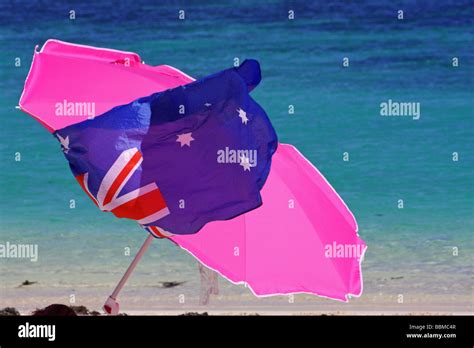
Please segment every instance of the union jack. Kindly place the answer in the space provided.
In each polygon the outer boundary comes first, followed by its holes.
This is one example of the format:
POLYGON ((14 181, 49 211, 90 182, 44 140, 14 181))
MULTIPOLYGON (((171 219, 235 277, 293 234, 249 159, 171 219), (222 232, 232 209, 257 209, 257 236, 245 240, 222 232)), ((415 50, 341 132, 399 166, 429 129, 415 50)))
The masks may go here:
MULTIPOLYGON (((122 152, 103 178, 99 187, 96 197, 90 192, 88 185, 88 173, 77 175, 76 179, 82 188, 98 207, 103 211, 111 212, 116 216, 122 218, 127 218, 135 220, 142 225, 149 224, 162 218, 170 213, 165 201, 158 187, 154 182, 127 193, 119 196, 120 192, 143 161, 142 153, 136 148, 132 148, 122 152)), ((161 237, 157 231, 156 236, 161 237)))

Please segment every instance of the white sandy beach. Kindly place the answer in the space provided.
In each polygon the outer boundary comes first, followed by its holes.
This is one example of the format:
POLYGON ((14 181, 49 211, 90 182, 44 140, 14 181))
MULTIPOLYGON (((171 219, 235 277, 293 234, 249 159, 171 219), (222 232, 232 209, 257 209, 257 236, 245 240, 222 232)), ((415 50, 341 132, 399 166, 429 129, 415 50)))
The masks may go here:
MULTIPOLYGON (((191 312, 198 313, 206 312, 210 315, 363 315, 474 315, 472 299, 469 295, 462 296, 428 295, 409 293, 405 293, 403 303, 398 303, 398 296, 373 293, 366 293, 360 298, 353 298, 347 303, 305 295, 295 295, 292 301, 289 296, 280 296, 265 298, 257 298, 250 294, 234 295, 226 295, 226 289, 221 290, 222 295, 212 296, 209 305, 199 305, 199 298, 195 296, 184 296, 184 303, 179 303, 183 298, 178 286, 172 293, 160 295, 158 291, 153 294, 139 289, 129 289, 124 291, 119 298, 122 313, 129 315, 179 315, 191 312)), ((75 295, 76 303, 70 303, 67 292, 59 290, 54 291, 43 289, 35 289, 31 287, 27 289, 3 289, 0 301, 0 308, 9 307, 16 307, 22 315, 28 315, 38 308, 43 308, 54 303, 77 306, 82 305, 93 311, 102 312, 101 307, 108 295, 106 291, 89 290, 77 291, 75 295)))

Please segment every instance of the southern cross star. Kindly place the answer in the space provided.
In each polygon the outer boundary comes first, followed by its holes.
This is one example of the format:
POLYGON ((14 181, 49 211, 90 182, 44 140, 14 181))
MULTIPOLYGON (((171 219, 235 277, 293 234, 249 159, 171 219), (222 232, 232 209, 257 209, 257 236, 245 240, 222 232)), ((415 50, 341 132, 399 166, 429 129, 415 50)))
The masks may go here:
POLYGON ((186 145, 189 147, 191 146, 191 141, 195 140, 194 139, 192 136, 192 132, 188 133, 184 133, 176 136, 179 138, 176 141, 180 143, 182 148, 185 144, 186 145))
POLYGON ((64 138, 57 134, 59 140, 62 146, 63 151, 66 155, 68 153, 69 149, 69 137, 67 136, 64 138))
POLYGON ((246 125, 249 120, 245 111, 241 108, 237 109, 237 110, 239 114, 238 116, 241 118, 242 122, 242 124, 246 125))

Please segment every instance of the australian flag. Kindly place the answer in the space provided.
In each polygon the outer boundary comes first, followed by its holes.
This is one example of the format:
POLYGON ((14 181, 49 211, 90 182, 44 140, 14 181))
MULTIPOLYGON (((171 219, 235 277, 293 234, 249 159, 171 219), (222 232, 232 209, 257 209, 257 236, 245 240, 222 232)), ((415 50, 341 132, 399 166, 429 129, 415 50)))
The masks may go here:
POLYGON ((266 113, 249 95, 250 91, 259 84, 261 77, 259 62, 247 59, 240 67, 228 69, 186 85, 141 98, 126 105, 118 106, 95 118, 59 130, 53 134, 60 142, 73 174, 83 189, 102 211, 109 211, 118 217, 133 219, 152 231, 175 234, 194 234, 210 221, 230 219, 258 207, 262 204, 260 192, 269 173, 272 157, 277 147, 277 136, 266 113))

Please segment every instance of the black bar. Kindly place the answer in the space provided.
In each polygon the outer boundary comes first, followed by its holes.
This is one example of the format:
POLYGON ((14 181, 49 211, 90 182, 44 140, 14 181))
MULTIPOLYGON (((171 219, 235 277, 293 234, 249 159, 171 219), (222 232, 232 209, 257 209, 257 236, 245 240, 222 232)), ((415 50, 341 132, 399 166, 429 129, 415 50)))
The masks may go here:
POLYGON ((125 344, 135 346, 146 344, 188 345, 193 344, 217 345, 228 344, 283 344, 291 346, 298 344, 355 345, 380 344, 430 346, 440 345, 453 346, 473 346, 473 316, 248 316, 128 316, 108 317, 104 316, 94 317, 41 317, 19 316, 17 317, 0 317, 0 344, 2 348, 18 345, 59 344, 89 344, 109 345, 125 344), (47 338, 19 338, 19 326, 27 325, 55 325, 55 340, 50 342, 47 338), (425 336, 430 334, 447 334, 456 336, 437 338, 425 336), (406 334, 420 334, 426 337, 419 338, 409 338, 406 334))

